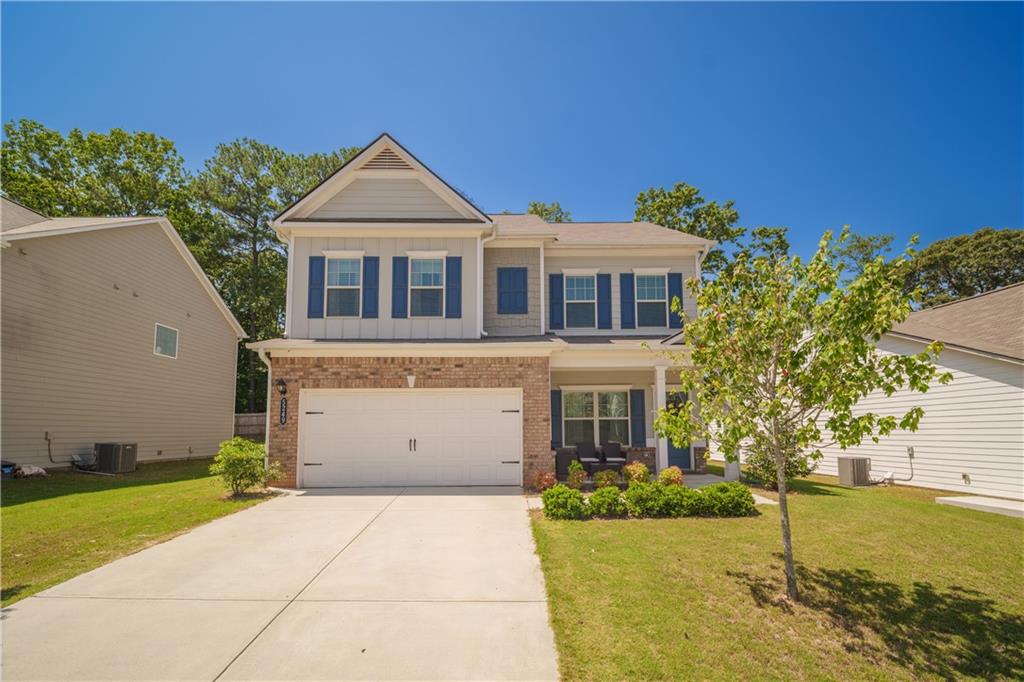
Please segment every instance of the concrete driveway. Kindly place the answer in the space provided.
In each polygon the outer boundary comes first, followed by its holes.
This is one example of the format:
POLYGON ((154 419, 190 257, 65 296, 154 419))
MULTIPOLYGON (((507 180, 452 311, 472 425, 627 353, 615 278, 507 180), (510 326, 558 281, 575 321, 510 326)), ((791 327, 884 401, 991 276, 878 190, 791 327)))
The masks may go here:
POLYGON ((548 620, 543 580, 530 531, 525 501, 518 490, 472 488, 323 490, 288 495, 200 527, 189 533, 80 576, 3 610, 3 679, 104 680, 556 679, 556 653, 548 620))

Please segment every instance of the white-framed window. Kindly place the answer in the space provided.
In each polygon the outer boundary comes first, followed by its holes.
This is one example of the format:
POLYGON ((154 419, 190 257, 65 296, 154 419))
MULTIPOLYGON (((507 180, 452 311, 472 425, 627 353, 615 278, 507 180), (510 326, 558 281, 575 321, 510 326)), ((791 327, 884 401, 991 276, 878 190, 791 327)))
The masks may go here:
POLYGON ((629 390, 565 390, 563 394, 563 442, 570 446, 582 442, 591 442, 600 445, 610 442, 618 442, 627 448, 630 442, 629 397, 629 390))
POLYGON ((178 330, 162 324, 156 323, 154 335, 154 354, 159 356, 176 359, 178 347, 178 330))
POLYGON ((636 319, 638 327, 668 327, 669 304, 667 293, 667 273, 635 273, 636 305, 636 319))
POLYGON ((409 257, 409 285, 410 317, 444 317, 445 281, 445 259, 442 255, 432 256, 409 257))
POLYGON ((596 311, 597 307, 596 292, 596 274, 566 274, 564 278, 565 297, 565 328, 596 328, 596 311))
POLYGON ((354 256, 332 257, 328 255, 326 262, 326 302, 325 309, 327 317, 359 317, 361 313, 362 256, 354 256))

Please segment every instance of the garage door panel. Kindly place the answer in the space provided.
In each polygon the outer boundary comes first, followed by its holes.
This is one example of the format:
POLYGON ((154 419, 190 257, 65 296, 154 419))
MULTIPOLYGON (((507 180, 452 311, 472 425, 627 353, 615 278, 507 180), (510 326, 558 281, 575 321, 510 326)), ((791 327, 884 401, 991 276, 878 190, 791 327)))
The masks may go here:
POLYGON ((304 392, 301 397, 303 415, 300 437, 304 487, 472 485, 521 485, 522 445, 521 397, 518 390, 412 390, 369 391, 351 390, 304 392))

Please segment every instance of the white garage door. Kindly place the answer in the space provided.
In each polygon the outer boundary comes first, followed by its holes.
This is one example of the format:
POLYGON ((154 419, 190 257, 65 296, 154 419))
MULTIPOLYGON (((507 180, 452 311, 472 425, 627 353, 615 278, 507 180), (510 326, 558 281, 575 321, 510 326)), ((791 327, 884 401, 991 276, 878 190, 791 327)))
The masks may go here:
POLYGON ((303 487, 325 487, 461 485, 522 485, 522 431, 521 394, 518 389, 444 390, 414 389, 410 390, 306 390, 300 395, 301 483, 303 487))

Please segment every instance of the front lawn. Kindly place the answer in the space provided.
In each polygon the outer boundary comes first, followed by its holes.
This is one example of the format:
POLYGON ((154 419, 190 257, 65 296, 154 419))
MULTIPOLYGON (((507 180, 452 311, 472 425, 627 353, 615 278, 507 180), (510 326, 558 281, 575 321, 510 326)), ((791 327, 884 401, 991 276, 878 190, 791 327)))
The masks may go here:
POLYGON ((226 498, 220 480, 208 474, 209 460, 140 464, 137 472, 113 477, 58 471, 51 472, 48 478, 3 480, 0 498, 0 523, 2 527, 2 602, 4 606, 115 559, 171 537, 197 525, 256 504, 265 498, 254 496, 237 500, 226 498))
POLYGON ((758 517, 727 519, 694 518, 617 521, 549 521, 534 511, 533 529, 546 580, 562 675, 566 679, 726 679, 761 678, 863 679, 964 677, 1018 679, 1024 676, 1024 520, 938 505, 932 499, 944 493, 908 487, 845 490, 823 476, 798 482, 790 503, 795 555, 799 566, 804 602, 791 606, 786 600, 777 507, 760 506, 758 517))

